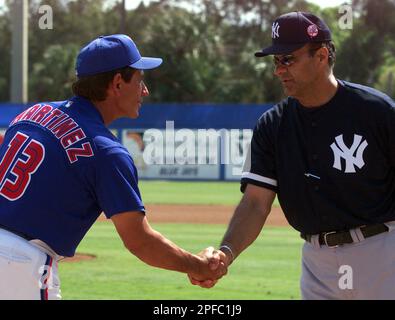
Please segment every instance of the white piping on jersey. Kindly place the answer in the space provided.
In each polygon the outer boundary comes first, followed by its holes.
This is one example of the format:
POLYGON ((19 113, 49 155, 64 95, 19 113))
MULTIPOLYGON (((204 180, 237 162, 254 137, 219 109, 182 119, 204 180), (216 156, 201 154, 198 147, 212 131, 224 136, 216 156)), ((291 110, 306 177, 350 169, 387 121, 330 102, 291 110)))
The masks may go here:
POLYGON ((320 177, 310 173, 305 173, 304 175, 307 177, 312 177, 318 179, 320 179, 320 177))
POLYGON ((261 182, 269 184, 275 186, 277 186, 277 181, 266 177, 260 176, 259 175, 248 172, 243 172, 242 174, 242 178, 247 178, 261 182))

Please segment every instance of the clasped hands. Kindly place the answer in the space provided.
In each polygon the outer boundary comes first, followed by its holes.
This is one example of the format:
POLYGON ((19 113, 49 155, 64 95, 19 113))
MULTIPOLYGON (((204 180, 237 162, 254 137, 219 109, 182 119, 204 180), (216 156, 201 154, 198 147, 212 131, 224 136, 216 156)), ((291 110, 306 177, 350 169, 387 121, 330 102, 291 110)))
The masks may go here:
POLYGON ((192 285, 198 285, 203 288, 210 288, 214 286, 223 276, 227 274, 227 268, 231 262, 229 257, 223 252, 212 247, 208 247, 195 256, 198 257, 196 271, 188 273, 188 277, 192 285))

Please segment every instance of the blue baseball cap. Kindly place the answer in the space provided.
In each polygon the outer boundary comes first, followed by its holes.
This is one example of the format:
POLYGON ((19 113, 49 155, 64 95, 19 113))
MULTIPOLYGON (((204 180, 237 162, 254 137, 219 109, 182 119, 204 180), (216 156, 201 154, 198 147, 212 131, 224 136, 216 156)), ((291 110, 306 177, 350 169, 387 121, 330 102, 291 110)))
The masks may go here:
POLYGON ((272 26, 272 45, 268 47, 264 48, 260 51, 255 53, 255 57, 263 57, 269 55, 276 55, 289 54, 298 49, 299 49, 308 43, 315 42, 323 42, 332 41, 330 29, 322 19, 308 12, 291 12, 280 16, 275 20, 272 26))
POLYGON ((101 36, 91 42, 83 48, 82 48, 77 57, 76 70, 77 77, 81 77, 93 75, 118 69, 128 66, 139 70, 152 69, 158 67, 162 62, 162 58, 143 57, 141 56, 137 47, 133 41, 129 36, 122 34, 114 34, 116 35, 101 36))

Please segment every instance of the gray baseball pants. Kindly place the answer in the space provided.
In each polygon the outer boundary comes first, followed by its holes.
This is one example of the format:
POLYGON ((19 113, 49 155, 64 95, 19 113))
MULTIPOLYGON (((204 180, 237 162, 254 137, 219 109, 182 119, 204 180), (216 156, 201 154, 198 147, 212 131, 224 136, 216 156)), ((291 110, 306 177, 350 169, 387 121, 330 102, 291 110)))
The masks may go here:
POLYGON ((394 228, 394 222, 386 223, 390 230, 386 232, 364 239, 358 228, 352 235, 355 243, 343 245, 335 248, 330 248, 324 245, 320 246, 318 242, 318 236, 314 236, 311 243, 305 242, 302 253, 301 295, 304 300, 337 300, 341 299, 370 300, 380 299, 384 300, 395 299, 395 232, 391 232, 394 228))

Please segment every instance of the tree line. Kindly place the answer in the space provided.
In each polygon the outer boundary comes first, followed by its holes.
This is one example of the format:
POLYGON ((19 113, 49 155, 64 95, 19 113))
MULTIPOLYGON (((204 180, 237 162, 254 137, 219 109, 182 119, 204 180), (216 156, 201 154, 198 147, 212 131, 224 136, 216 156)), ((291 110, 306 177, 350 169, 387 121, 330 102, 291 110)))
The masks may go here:
MULTIPOLYGON (((337 50, 337 60, 335 66, 335 75, 339 78, 371 86, 395 96, 395 6, 394 0, 353 0, 352 5, 352 28, 340 29, 339 22, 343 16, 338 7, 324 9, 303 0, 247 0, 158 0, 147 5, 141 4, 134 10, 122 11, 122 1, 96 0, 29 0, 29 101, 63 100, 71 95, 71 85, 75 79, 75 60, 79 50, 82 46, 97 36, 122 32, 131 36, 137 44, 142 55, 162 57, 165 61, 161 67, 146 73, 146 81, 150 90, 149 102, 202 103, 266 103, 278 101, 283 95, 280 83, 273 77, 273 64, 270 58, 255 58, 254 53, 271 42, 271 22, 280 14, 296 10, 312 12, 324 18, 332 31, 337 50), (40 29, 39 22, 41 15, 38 9, 43 5, 49 5, 53 12, 53 29, 40 29)), ((11 35, 11 16, 9 10, 1 10, 0 18, 0 101, 10 101, 11 35)), ((10 7, 15 0, 6 0, 6 7, 10 7)))

